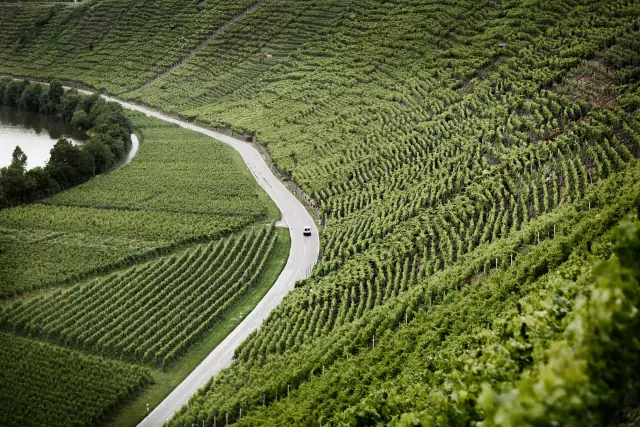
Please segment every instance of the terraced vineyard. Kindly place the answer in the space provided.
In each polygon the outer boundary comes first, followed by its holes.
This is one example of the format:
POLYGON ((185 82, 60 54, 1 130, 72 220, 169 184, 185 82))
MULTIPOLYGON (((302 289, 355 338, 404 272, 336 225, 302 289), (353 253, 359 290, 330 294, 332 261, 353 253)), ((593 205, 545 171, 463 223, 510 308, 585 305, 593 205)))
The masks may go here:
POLYGON ((231 1, 206 1, 185 3, 179 0, 135 1, 89 1, 78 4, 63 4, 29 3, 25 4, 5 3, 0 23, 3 28, 0 42, 5 48, 0 54, 6 70, 16 74, 42 78, 50 78, 57 75, 61 79, 80 81, 115 92, 140 85, 177 63, 202 40, 253 4, 253 0, 231 1))
POLYGON ((66 290, 61 290, 50 296, 36 298, 27 303, 20 302, 0 312, 0 327, 55 340, 61 343, 104 355, 166 367, 183 356, 192 344, 208 333, 243 296, 255 287, 276 245, 276 237, 272 226, 255 233, 247 233, 198 246, 181 254, 142 264, 66 290))
MULTIPOLYGON (((613 223, 637 203, 636 178, 627 177, 626 193, 613 190, 640 154, 637 98, 638 5, 571 2, 551 6, 511 3, 493 9, 483 2, 467 7, 449 1, 430 5, 419 2, 392 6, 375 2, 303 2, 292 5, 272 2, 242 21, 257 35, 247 40, 228 31, 179 70, 126 96, 214 124, 254 133, 269 149, 276 163, 312 194, 327 223, 322 242, 323 259, 310 279, 284 301, 262 329, 237 350, 238 364, 195 399, 171 425, 213 422, 213 418, 238 420, 241 407, 245 425, 286 423, 306 426, 317 420, 369 424, 399 419, 401 412, 385 414, 380 390, 397 390, 404 412, 420 406, 420 399, 406 397, 401 384, 417 381, 408 374, 412 369, 425 378, 434 367, 418 361, 386 369, 391 359, 377 352, 380 361, 342 363, 373 345, 374 335, 382 346, 387 334, 435 304, 454 310, 443 296, 490 280, 496 272, 529 262, 518 258, 580 226, 580 216, 616 206, 613 223), (300 387, 307 390, 299 399, 278 403, 276 398, 300 387), (341 365, 326 381, 314 378, 336 362, 341 365), (606 198, 592 187, 599 182, 619 197, 606 198), (226 67, 217 59, 228 54, 239 55, 226 67), (468 267, 452 279, 448 272, 462 264, 468 267), (261 46, 260 55, 237 44, 261 46), (394 369, 408 373, 396 385, 394 369), (364 378, 391 375, 387 383, 364 378), (371 401, 378 414, 365 418, 371 401), (531 28, 523 29, 520 17, 531 20, 531 28), (506 244, 512 236, 522 243, 506 244), (624 204, 622 194, 633 194, 624 204)), ((441 336, 442 344, 429 348, 433 357, 458 348, 441 336)), ((487 309, 498 317, 504 305, 487 309)), ((465 325, 483 324, 484 319, 472 318, 465 325)), ((396 344, 411 355, 410 345, 396 344)))
POLYGON ((140 368, 93 357, 89 357, 77 352, 0 333, 0 399, 3 403, 0 407, 0 418, 4 426, 78 426, 95 424, 110 410, 129 398, 152 380, 148 371, 140 368))
MULTIPOLYGON (((149 63, 140 77, 77 75, 79 80, 184 117, 252 135, 265 146, 276 166, 309 196, 324 226, 321 261, 235 354, 237 363, 219 375, 168 423, 172 426, 210 425, 223 420, 243 425, 608 425, 625 421, 625 411, 637 407, 630 391, 637 387, 639 326, 633 314, 640 306, 637 265, 640 192, 640 4, 636 1, 565 0, 552 2, 467 0, 381 2, 376 0, 263 1, 249 12, 228 22, 224 29, 186 53, 176 69, 149 63)), ((0 71, 18 74, 38 73, 21 59, 39 57, 35 45, 8 51, 0 71)), ((51 20, 33 39, 52 52, 65 51, 58 40, 44 38, 65 26, 51 20)), ((83 25, 97 18, 96 9, 84 8, 72 18, 83 25)), ((44 5, 14 6, 26 23, 44 5)), ((1 30, 0 43, 25 33, 13 24, 1 30)), ((51 56, 54 72, 61 77, 73 72, 68 64, 51 56)), ((46 333, 25 314, 20 327, 46 333)), ((101 10, 115 9, 115 0, 102 0, 101 10)), ((115 26, 110 36, 130 34, 115 26)), ((221 27, 213 21, 208 34, 221 27)))

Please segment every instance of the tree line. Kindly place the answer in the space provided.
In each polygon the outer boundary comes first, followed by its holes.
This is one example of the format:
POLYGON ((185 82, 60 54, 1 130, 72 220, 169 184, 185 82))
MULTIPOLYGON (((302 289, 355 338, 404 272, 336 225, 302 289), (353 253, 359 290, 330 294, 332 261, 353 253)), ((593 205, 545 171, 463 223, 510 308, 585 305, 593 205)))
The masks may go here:
POLYGON ((11 164, 7 167, 0 169, 0 209, 31 202, 54 194, 65 189, 87 181, 94 176, 109 170, 126 155, 131 145, 130 135, 132 130, 131 123, 123 113, 122 107, 118 104, 104 101, 98 94, 84 95, 75 90, 65 91, 59 81, 53 79, 48 86, 3 77, 0 81, 0 104, 30 112, 35 112, 58 117, 76 129, 87 133, 90 137, 83 145, 76 146, 66 139, 62 138, 53 147, 49 161, 44 167, 37 167, 27 170, 27 157, 19 146, 13 152, 11 164))

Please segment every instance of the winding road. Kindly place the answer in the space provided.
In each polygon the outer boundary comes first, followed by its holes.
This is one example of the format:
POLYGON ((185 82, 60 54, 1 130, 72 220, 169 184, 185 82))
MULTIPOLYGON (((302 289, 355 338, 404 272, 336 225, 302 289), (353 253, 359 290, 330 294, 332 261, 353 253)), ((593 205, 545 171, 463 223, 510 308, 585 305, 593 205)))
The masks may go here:
MULTIPOLYGON (((282 220, 290 230, 291 242, 290 250, 286 265, 274 284, 268 292, 258 304, 232 332, 155 408, 149 414, 138 426, 149 427, 157 427, 162 425, 172 417, 174 413, 187 403, 191 396, 221 370, 231 365, 234 352, 238 345, 242 343, 252 331, 258 329, 271 312, 294 287, 295 282, 308 276, 319 255, 319 237, 317 228, 311 216, 300 201, 294 196, 274 174, 257 150, 250 144, 242 140, 180 120, 149 108, 130 103, 105 95, 101 95, 105 100, 118 103, 124 108, 142 113, 150 117, 156 118, 211 137, 228 145, 239 153, 258 183, 277 205, 282 214, 282 220), (313 235, 305 237, 302 233, 303 226, 311 226, 313 235)), ((126 164, 135 156, 138 146, 136 137, 130 154, 127 158, 126 164)), ((74 88, 82 93, 91 94, 95 92, 74 88)), ((65 86, 65 90, 73 88, 65 86)))
POLYGON ((231 365, 234 351, 239 344, 244 341, 251 332, 259 327, 269 314, 294 287, 295 282, 308 276, 311 268, 317 261, 319 252, 319 240, 318 231, 312 218, 303 205, 282 183, 274 174, 260 154, 251 144, 224 134, 197 126, 144 107, 129 103, 107 96, 103 96, 106 100, 119 103, 126 109, 137 111, 147 115, 209 136, 230 146, 239 153, 258 183, 274 201, 282 213, 283 219, 290 231, 291 241, 290 253, 285 267, 273 286, 259 303, 235 329, 203 360, 200 365, 161 402, 138 426, 158 427, 171 418, 176 411, 186 404, 191 396, 221 370, 231 365), (312 226, 312 236, 304 237, 302 231, 303 226, 312 226))
POLYGON ((121 160, 117 165, 116 163, 115 169, 117 169, 131 162, 137 153, 139 149, 139 141, 138 137, 134 134, 131 134, 131 147, 125 158, 121 160))

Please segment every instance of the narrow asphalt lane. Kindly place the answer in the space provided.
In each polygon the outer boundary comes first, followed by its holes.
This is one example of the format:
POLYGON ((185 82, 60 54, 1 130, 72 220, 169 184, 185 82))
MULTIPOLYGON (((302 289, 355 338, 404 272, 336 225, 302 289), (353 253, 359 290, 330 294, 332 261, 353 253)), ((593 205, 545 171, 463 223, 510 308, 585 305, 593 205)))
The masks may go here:
POLYGON ((250 314, 202 361, 200 365, 157 406, 150 413, 139 425, 145 427, 158 427, 171 418, 176 411, 186 404, 191 396, 221 370, 231 365, 234 351, 239 344, 244 341, 251 332, 259 327, 269 314, 282 300, 287 293, 293 289, 295 281, 305 278, 317 260, 319 252, 319 240, 318 231, 312 218, 303 205, 282 183, 274 174, 260 154, 251 144, 233 137, 188 123, 145 107, 121 101, 107 96, 103 96, 106 100, 119 103, 126 109, 137 111, 152 117, 207 135, 228 145, 237 150, 258 183, 274 201, 282 213, 283 219, 290 230, 291 244, 289 256, 285 267, 273 286, 250 314), (312 235, 306 237, 301 233, 304 226, 312 226, 312 235))

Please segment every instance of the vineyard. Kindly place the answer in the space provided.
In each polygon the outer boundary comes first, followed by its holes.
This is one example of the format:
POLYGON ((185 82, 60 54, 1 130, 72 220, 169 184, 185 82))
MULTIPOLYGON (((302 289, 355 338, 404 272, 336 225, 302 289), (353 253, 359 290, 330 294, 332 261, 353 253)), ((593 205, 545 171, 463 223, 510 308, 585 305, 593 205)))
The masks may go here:
POLYGON ((37 298, 25 303, 19 302, 0 312, 0 327, 32 336, 38 336, 107 356, 166 367, 184 355, 191 345, 210 331, 239 300, 256 285, 276 245, 276 235, 272 226, 255 233, 246 233, 198 246, 182 253, 133 267, 66 290, 60 290, 50 296, 37 298))
POLYGON ((83 426, 96 424, 109 411, 137 392, 141 388, 152 381, 150 374, 143 369, 111 361, 83 355, 77 352, 46 344, 23 339, 0 333, 0 396, 0 417, 3 426, 83 426))
POLYGON ((0 249, 3 255, 0 259, 0 297, 7 297, 27 291, 72 282, 95 273, 105 273, 167 251, 176 246, 192 242, 202 242, 242 228, 257 221, 268 221, 279 217, 276 206, 257 185, 237 154, 227 147, 204 136, 135 114, 132 121, 144 136, 142 147, 133 162, 114 173, 99 176, 89 182, 34 204, 0 211, 0 249))
MULTIPOLYGON (((323 227, 320 261, 235 353, 235 364, 217 376, 169 422, 168 426, 215 425, 427 425, 616 425, 637 408, 640 290, 640 253, 640 2, 627 0, 495 1, 265 0, 261 2, 171 2, 103 0, 75 6, 58 4, 5 4, 0 25, 0 73, 73 79, 208 125, 254 135, 280 170, 308 195, 323 227), (133 19, 142 9, 150 21, 138 27, 133 19)), ((220 238, 249 224, 276 219, 273 209, 230 158, 210 147, 207 139, 136 115, 132 122, 145 136, 140 156, 120 174, 106 175, 33 206, 0 212, 0 278, 6 293, 58 283, 110 264, 129 267, 29 301, 7 305, 0 316, 2 329, 102 355, 155 367, 172 366, 215 323, 228 295, 238 295, 267 255, 275 241, 273 228, 220 238), (162 255, 162 248, 188 242, 201 244, 177 254, 140 264, 143 254, 162 255), (200 289, 211 293, 214 303, 202 301, 200 289), (217 277, 229 278, 221 288, 217 277)))
POLYGON ((289 253, 289 230, 266 226, 281 216, 276 206, 260 187, 236 151, 208 137, 135 113, 126 113, 143 144, 132 162, 80 185, 34 203, 0 210, 0 307, 2 347, 0 398, 3 402, 0 425, 93 425, 100 423, 135 426, 147 412, 147 405, 157 405, 253 309, 274 283, 289 253))
POLYGON ((253 4, 253 0, 229 1, 191 1, 186 4, 180 0, 137 0, 133 1, 87 1, 77 5, 60 3, 50 4, 33 2, 24 4, 5 3, 0 21, 2 28, 0 43, 3 47, 0 57, 6 72, 40 78, 49 78, 56 76, 61 79, 80 81, 113 92, 122 91, 142 84, 179 62, 184 56, 200 42, 235 16, 241 13, 253 4))

